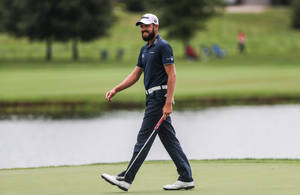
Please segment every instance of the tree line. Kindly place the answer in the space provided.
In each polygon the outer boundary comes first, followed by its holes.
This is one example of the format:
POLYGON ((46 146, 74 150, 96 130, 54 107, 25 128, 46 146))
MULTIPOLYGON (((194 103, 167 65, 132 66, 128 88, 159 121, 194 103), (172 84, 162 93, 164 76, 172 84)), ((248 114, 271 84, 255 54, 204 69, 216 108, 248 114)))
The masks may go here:
POLYGON ((46 41, 46 59, 51 61, 52 55, 52 45, 53 41, 59 41, 61 42, 72 41, 73 60, 78 60, 78 41, 91 41, 100 37, 107 35, 108 30, 112 25, 115 20, 112 10, 112 5, 110 0, 0 0, 0 29, 4 32, 17 37, 27 37, 32 41, 46 41))

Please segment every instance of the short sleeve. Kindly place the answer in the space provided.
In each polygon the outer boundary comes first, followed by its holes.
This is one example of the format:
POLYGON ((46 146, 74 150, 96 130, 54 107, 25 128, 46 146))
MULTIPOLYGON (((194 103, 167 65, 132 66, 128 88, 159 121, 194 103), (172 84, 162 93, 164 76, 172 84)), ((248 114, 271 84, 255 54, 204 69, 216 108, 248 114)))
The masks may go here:
POLYGON ((172 47, 168 44, 164 44, 161 46, 162 60, 163 64, 165 65, 170 64, 174 64, 174 60, 172 47))
POLYGON ((140 67, 144 69, 144 67, 142 63, 142 59, 143 47, 140 51, 139 58, 138 56, 138 61, 136 66, 140 67))

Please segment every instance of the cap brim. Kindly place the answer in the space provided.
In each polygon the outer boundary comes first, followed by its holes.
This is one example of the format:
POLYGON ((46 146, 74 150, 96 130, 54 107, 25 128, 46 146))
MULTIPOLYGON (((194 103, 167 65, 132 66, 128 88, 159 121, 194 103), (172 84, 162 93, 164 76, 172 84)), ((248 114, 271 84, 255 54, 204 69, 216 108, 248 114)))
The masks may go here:
POLYGON ((151 24, 152 22, 148 20, 142 19, 136 23, 136 27, 137 26, 141 24, 151 24))
POLYGON ((136 23, 136 26, 138 26, 143 23, 139 21, 139 22, 136 23))

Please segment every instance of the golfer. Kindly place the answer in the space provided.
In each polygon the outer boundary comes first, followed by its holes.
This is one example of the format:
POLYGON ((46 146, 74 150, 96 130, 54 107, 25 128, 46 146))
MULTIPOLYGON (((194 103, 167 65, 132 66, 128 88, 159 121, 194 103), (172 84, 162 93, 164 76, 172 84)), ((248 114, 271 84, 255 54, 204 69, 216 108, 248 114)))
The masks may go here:
POLYGON ((176 77, 174 60, 172 48, 166 41, 162 39, 158 33, 159 23, 158 18, 152 14, 144 14, 135 26, 140 26, 143 40, 147 42, 141 49, 136 67, 134 69, 125 80, 111 90, 106 93, 106 99, 110 102, 113 96, 119 92, 133 85, 140 77, 144 72, 144 82, 146 97, 146 107, 144 115, 143 122, 137 137, 137 142, 135 145, 132 158, 127 169, 117 176, 113 176, 103 173, 101 177, 113 185, 117 186, 122 190, 127 191, 134 180, 135 176, 146 157, 152 145, 157 134, 168 153, 176 165, 179 176, 177 180, 174 184, 170 184, 163 187, 166 190, 192 189, 194 185, 190 166, 187 158, 183 151, 177 138, 169 116, 172 112, 172 108, 175 85, 176 77), (162 115, 165 119, 158 129, 144 147, 144 145, 162 115))

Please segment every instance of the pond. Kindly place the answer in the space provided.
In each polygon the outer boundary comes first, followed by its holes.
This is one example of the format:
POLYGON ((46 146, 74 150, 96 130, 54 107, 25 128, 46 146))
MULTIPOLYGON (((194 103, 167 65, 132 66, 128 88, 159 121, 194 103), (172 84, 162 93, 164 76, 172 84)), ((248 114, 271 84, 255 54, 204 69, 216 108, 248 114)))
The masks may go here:
MULTIPOLYGON (((105 114, 98 118, 77 120, 17 119, 5 120, 0 121, 0 169, 5 168, 38 167, 43 166, 73 165, 128 161, 131 156, 136 137, 143 118, 143 111, 119 111, 105 114)), ((189 159, 204 159, 279 158, 300 159, 300 105, 277 105, 275 106, 237 106, 212 108, 194 111, 177 111, 172 114, 173 125, 184 150, 189 159)), ((170 158, 157 137, 146 160, 169 160, 170 158)))

